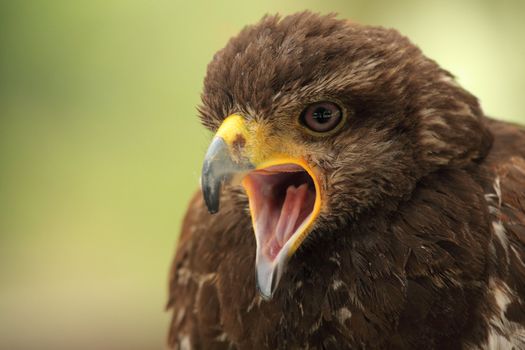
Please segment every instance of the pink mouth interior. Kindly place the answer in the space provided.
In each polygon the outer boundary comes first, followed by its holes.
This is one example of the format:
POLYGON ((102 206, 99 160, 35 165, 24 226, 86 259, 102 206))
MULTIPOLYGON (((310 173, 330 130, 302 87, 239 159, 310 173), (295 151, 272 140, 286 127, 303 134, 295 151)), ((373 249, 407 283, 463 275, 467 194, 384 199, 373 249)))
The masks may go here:
POLYGON ((262 254, 270 261, 274 260, 287 242, 308 218, 313 211, 316 195, 315 187, 312 178, 302 167, 294 164, 286 164, 255 171, 247 175, 250 185, 251 196, 250 201, 252 212, 254 216, 255 230, 262 254))

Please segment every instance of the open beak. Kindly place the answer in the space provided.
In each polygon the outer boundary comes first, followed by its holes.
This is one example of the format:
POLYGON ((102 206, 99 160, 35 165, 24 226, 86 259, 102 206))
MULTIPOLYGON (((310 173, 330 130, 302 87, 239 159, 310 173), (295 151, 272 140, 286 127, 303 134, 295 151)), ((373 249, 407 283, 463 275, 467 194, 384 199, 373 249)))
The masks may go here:
MULTIPOLYGON (((282 143, 273 144, 265 138, 263 129, 254 124, 247 125, 242 117, 235 114, 225 119, 210 145, 205 157, 201 179, 203 195, 209 211, 215 214, 219 209, 221 188, 224 183, 241 183, 248 196, 251 216, 257 244, 256 263, 256 281, 261 295, 267 299, 271 298, 277 287, 289 259, 297 249, 311 230, 320 211, 321 199, 319 182, 314 169, 300 156, 293 156, 282 152, 282 143)), ((295 146, 293 154, 305 154, 295 146)))

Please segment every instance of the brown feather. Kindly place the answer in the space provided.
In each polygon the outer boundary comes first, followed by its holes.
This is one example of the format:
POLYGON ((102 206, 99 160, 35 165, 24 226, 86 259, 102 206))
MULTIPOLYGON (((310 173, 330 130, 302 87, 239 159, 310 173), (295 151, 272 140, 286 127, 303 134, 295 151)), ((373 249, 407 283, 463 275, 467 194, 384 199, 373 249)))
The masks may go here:
POLYGON ((309 161, 323 171, 322 183, 327 199, 315 228, 292 258, 272 301, 263 301, 257 292, 254 275, 255 243, 245 195, 235 187, 224 188, 219 214, 209 215, 199 192, 194 196, 185 218, 169 283, 169 308, 173 313, 168 342, 171 349, 330 349, 353 348, 392 349, 444 349, 525 348, 525 131, 519 127, 485 118, 476 98, 457 84, 451 76, 395 30, 364 26, 306 12, 282 18, 270 15, 254 26, 249 26, 217 53, 208 68, 200 109, 202 124, 214 131, 231 112, 271 125, 274 134, 286 133, 300 142, 310 156, 309 161), (293 123, 306 104, 319 100, 337 100, 349 115, 349 123, 336 135, 321 141, 294 133, 293 123))

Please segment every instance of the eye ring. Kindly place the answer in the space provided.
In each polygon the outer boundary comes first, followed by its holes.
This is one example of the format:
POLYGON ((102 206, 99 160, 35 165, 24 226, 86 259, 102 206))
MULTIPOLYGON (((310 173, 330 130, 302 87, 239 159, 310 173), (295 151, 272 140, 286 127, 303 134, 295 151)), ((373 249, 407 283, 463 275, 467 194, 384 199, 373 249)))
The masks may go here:
POLYGON ((320 102, 316 102, 309 105, 301 112, 300 118, 300 122, 306 129, 310 133, 317 135, 325 135, 334 133, 340 129, 345 119, 342 109, 335 103, 328 101, 322 101, 320 102))

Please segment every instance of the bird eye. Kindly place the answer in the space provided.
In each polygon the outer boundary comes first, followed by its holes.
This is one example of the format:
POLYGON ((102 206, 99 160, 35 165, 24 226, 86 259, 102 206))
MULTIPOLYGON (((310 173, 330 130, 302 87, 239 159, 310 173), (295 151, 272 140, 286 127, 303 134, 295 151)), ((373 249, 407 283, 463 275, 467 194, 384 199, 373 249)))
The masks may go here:
POLYGON ((319 133, 324 133, 332 130, 341 124, 343 117, 340 107, 333 103, 329 102, 319 102, 310 105, 301 113, 301 123, 312 131, 319 133))

